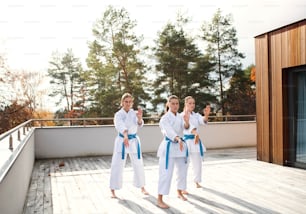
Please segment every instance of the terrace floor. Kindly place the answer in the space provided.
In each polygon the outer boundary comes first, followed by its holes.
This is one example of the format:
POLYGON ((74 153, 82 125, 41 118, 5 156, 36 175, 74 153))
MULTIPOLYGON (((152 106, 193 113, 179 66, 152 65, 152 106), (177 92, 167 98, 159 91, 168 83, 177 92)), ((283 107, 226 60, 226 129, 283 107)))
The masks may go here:
POLYGON ((243 148, 208 150, 205 154, 205 159, 203 165, 203 188, 195 188, 192 178, 192 172, 191 167, 188 173, 188 201, 181 201, 176 194, 175 173, 172 184, 170 194, 164 197, 165 202, 171 207, 166 210, 161 209, 156 206, 158 173, 158 160, 155 153, 149 153, 143 154, 144 158, 146 181, 146 188, 151 195, 142 195, 139 189, 132 186, 132 171, 129 159, 124 172, 124 181, 123 188, 115 192, 120 199, 112 199, 110 196, 109 183, 111 156, 40 160, 36 160, 23 213, 74 214, 79 213, 83 214, 106 213, 190 213, 244 213, 248 214, 252 213, 275 214, 281 213, 288 214, 297 214, 306 213, 306 170, 285 167, 256 160, 256 148, 243 148))

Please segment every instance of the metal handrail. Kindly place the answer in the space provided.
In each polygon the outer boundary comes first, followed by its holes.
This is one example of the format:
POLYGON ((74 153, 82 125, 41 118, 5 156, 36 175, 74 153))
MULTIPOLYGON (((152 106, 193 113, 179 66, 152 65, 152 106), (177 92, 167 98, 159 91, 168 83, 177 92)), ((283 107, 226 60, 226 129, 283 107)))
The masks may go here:
POLYGON ((20 130, 22 127, 23 131, 23 134, 26 138, 26 129, 28 130, 33 120, 31 119, 19 125, 0 135, 0 142, 6 138, 9 137, 9 148, 8 148, 11 152, 7 160, 4 161, 4 163, 0 163, 0 181, 1 183, 6 174, 9 170, 10 166, 13 164, 22 148, 25 144, 19 144, 14 151, 13 140, 13 133, 14 135, 16 131, 17 133, 17 140, 21 142, 20 130))
POLYGON ((9 136, 10 136, 15 132, 19 130, 21 130, 19 129, 25 127, 29 124, 32 124, 30 123, 34 120, 32 119, 29 120, 15 127, 4 133, 0 135, 0 141, 9 136))

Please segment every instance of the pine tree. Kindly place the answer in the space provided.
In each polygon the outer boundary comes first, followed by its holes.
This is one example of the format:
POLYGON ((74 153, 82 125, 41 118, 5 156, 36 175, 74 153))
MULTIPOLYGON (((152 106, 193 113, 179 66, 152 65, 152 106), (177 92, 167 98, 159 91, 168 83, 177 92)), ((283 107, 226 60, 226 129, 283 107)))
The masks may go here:
POLYGON ((85 86, 82 78, 83 72, 81 64, 78 58, 75 57, 71 49, 68 49, 66 53, 62 54, 58 52, 54 52, 49 63, 48 74, 51 79, 50 83, 53 87, 50 96, 54 97, 58 97, 59 101, 56 103, 57 105, 61 103, 64 98, 66 105, 65 109, 67 112, 71 111, 75 109, 77 102, 79 105, 80 101, 79 97, 82 92, 80 89, 85 86))
POLYGON ((213 99, 213 96, 210 96, 210 85, 211 83, 208 76, 211 66, 206 57, 201 54, 193 39, 187 36, 186 32, 184 30, 184 25, 188 23, 189 20, 179 15, 175 24, 169 22, 163 29, 159 36, 158 40, 156 41, 155 56, 157 61, 156 70, 156 79, 153 84, 155 96, 152 102, 155 108, 160 104, 164 104, 168 95, 175 94, 183 101, 183 98, 187 96, 192 96, 197 100, 196 104, 203 107, 205 102, 213 99))
POLYGON ((201 38, 205 41, 206 47, 206 51, 209 58, 210 63, 214 65, 214 69, 211 76, 216 82, 215 86, 216 91, 219 91, 218 95, 220 107, 220 109, 224 114, 226 111, 224 104, 224 91, 227 86, 227 82, 230 78, 236 71, 241 70, 242 64, 240 60, 244 58, 244 55, 238 51, 237 47, 238 45, 238 40, 236 34, 236 30, 233 26, 233 20, 231 15, 222 16, 220 8, 218 9, 213 18, 211 23, 204 22, 202 26, 202 33, 201 38))
POLYGON ((134 102, 134 106, 141 105, 145 106, 145 101, 149 98, 145 90, 146 84, 146 80, 144 74, 146 70, 145 64, 139 60, 143 50, 140 46, 142 39, 141 37, 137 37, 133 32, 136 23, 130 19, 128 12, 123 8, 118 10, 111 6, 110 5, 103 14, 102 18, 96 22, 93 28, 93 35, 95 39, 89 43, 89 54, 87 60, 87 64, 89 68, 88 80, 90 83, 92 99, 93 99, 92 108, 93 111, 98 111, 100 116, 113 116, 113 113, 118 110, 120 102, 120 98, 123 93, 128 92, 132 94, 135 98, 134 102))
POLYGON ((226 92, 225 104, 226 108, 230 114, 235 115, 252 115, 256 114, 256 100, 255 83, 252 79, 252 71, 254 67, 255 66, 251 65, 249 67, 244 70, 239 70, 235 72, 230 81, 230 87, 226 92))

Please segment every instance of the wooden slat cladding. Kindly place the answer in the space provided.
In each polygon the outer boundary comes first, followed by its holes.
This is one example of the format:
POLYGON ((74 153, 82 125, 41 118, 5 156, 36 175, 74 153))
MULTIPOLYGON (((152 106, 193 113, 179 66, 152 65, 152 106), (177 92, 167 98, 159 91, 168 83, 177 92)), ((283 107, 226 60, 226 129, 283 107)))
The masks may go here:
POLYGON ((257 117, 257 159, 269 162, 269 144, 264 142, 269 142, 269 93, 266 93, 269 91, 268 76, 268 38, 266 34, 255 41, 256 50, 260 50, 262 52, 256 51, 256 94, 257 103, 256 101, 257 117))
POLYGON ((306 19, 300 21, 276 30, 255 37, 256 82, 257 118, 257 155, 259 160, 270 162, 282 165, 284 164, 283 121, 283 105, 282 82, 282 71, 284 68, 293 67, 306 64, 306 19))
POLYGON ((273 156, 270 159, 272 163, 282 164, 283 160, 283 146, 278 142, 282 142, 282 71, 281 63, 282 49, 281 43, 282 39, 282 35, 276 32, 272 32, 270 36, 270 62, 269 66, 271 74, 270 77, 270 82, 269 80, 270 85, 269 90, 271 90, 271 96, 270 100, 271 106, 270 114, 271 134, 270 141, 271 139, 270 148, 270 154, 273 156))
POLYGON ((299 28, 301 37, 300 39, 301 43, 300 59, 301 63, 302 64, 306 64, 306 26, 305 22, 306 22, 305 20, 303 25, 302 23, 299 28))

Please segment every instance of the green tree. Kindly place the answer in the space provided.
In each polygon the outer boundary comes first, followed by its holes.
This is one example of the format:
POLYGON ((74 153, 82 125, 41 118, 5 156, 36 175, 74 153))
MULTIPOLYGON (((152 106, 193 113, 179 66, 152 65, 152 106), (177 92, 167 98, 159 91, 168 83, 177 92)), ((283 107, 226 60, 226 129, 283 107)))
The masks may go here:
POLYGON ((226 92, 225 106, 228 111, 227 113, 229 113, 233 115, 251 115, 256 114, 256 100, 255 83, 252 79, 251 76, 251 72, 255 66, 251 65, 249 67, 244 70, 237 70, 232 77, 230 81, 230 87, 226 92))
POLYGON ((205 42, 206 46, 206 50, 209 57, 209 61, 215 66, 214 70, 210 76, 216 81, 215 87, 216 91, 219 91, 218 96, 221 111, 224 112, 226 111, 224 104, 224 91, 231 76, 237 71, 241 70, 242 64, 240 60, 244 58, 244 55, 237 50, 238 40, 236 34, 236 30, 233 26, 233 20, 231 15, 222 16, 220 8, 219 8, 212 19, 211 23, 204 22, 201 29, 202 31, 201 37, 205 42))
POLYGON ((213 68, 213 64, 207 59, 209 59, 207 55, 203 56, 201 56, 196 63, 194 68, 190 68, 191 72, 188 73, 190 81, 190 85, 188 86, 188 90, 186 95, 190 95, 194 98, 196 102, 195 111, 202 113, 203 108, 205 107, 207 103, 215 103, 217 102, 216 97, 212 91, 214 87, 213 81, 211 80, 209 75, 213 68))
POLYGON ((160 103, 165 104, 165 97, 171 94, 174 94, 181 98, 183 98, 189 95, 194 97, 197 101, 196 104, 203 107, 205 102, 214 98, 210 94, 210 89, 211 83, 209 79, 209 72, 212 66, 208 60, 200 52, 193 39, 186 34, 183 27, 190 21, 179 14, 176 23, 168 23, 159 35, 158 39, 156 42, 156 48, 153 49, 157 61, 156 68, 156 79, 153 84, 155 96, 152 102, 155 108, 155 110, 160 103))
POLYGON ((71 111, 79 104, 85 102, 84 100, 80 99, 80 93, 85 93, 86 90, 84 90, 85 84, 83 80, 83 70, 79 59, 75 57, 71 49, 68 49, 66 53, 62 54, 58 52, 54 52, 51 59, 49 63, 48 74, 51 79, 50 83, 53 87, 52 88, 52 93, 49 95, 53 97, 58 97, 58 102, 55 104, 59 105, 64 99, 66 104, 65 108, 67 112, 71 111))
POLYGON ((131 93, 135 98, 134 105, 145 105, 145 101, 148 100, 148 96, 145 90, 147 83, 144 75, 146 68, 144 64, 140 59, 143 50, 140 45, 143 38, 135 36, 133 30, 136 25, 136 22, 131 20, 128 13, 124 8, 120 9, 116 9, 111 6, 109 6, 103 15, 101 19, 96 22, 93 28, 94 41, 89 43, 89 54, 87 60, 87 64, 89 68, 87 78, 90 83, 92 99, 93 100, 92 107, 93 111, 98 111, 100 116, 113 116, 113 113, 118 110, 121 95, 125 92, 131 93))

